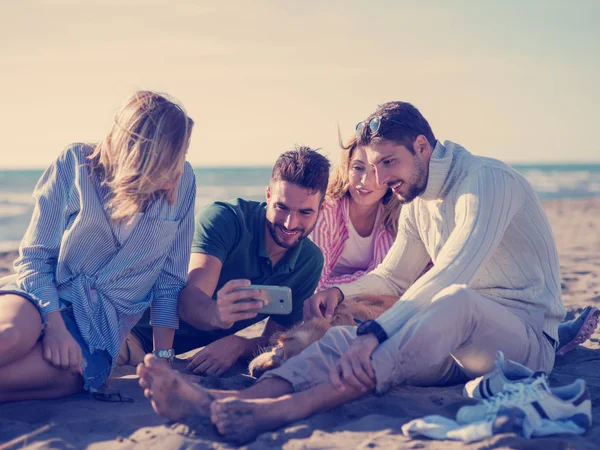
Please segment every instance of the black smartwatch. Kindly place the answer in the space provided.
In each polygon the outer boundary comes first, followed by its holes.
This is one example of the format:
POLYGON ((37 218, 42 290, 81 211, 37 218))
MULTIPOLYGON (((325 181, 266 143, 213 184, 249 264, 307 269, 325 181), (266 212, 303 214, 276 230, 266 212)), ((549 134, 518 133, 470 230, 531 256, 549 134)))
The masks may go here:
POLYGON ((357 335, 360 336, 365 335, 371 333, 375 335, 378 340, 380 344, 389 338, 388 337, 387 334, 380 324, 374 320, 368 320, 361 323, 360 324, 357 329, 357 335))

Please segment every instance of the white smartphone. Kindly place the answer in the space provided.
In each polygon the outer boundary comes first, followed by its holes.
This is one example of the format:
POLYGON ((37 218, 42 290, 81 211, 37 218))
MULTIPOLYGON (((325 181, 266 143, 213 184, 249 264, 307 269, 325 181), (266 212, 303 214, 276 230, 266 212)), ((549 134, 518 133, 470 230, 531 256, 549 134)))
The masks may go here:
POLYGON ((268 303, 256 312, 260 313, 258 314, 285 315, 292 313, 292 292, 290 288, 286 286, 258 285, 251 285, 234 289, 233 291, 248 290, 260 290, 262 293, 260 297, 255 299, 247 299, 239 300, 240 302, 256 300, 262 300, 268 303))

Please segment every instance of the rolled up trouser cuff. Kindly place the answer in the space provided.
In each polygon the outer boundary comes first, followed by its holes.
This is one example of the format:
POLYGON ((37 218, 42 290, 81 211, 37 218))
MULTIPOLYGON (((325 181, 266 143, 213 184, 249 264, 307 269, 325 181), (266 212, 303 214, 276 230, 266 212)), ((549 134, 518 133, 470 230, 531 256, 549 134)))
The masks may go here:
POLYGON ((387 340, 378 346, 371 356, 371 362, 376 378, 376 385, 375 389, 376 393, 381 394, 385 393, 395 386, 401 383, 405 380, 406 376, 403 366, 398 360, 398 349, 391 340, 387 340))
POLYGON ((283 379, 290 383, 295 391, 303 391, 315 386, 329 381, 329 374, 356 336, 356 326, 339 326, 330 328, 322 338, 309 346, 298 355, 288 360, 280 367, 267 372, 259 379, 262 380, 275 377, 283 379))
POLYGON ((284 380, 288 382, 292 387, 295 392, 301 392, 309 389, 319 384, 312 381, 308 380, 300 374, 292 370, 288 370, 288 368, 284 366, 268 371, 261 376, 258 381, 262 381, 271 378, 279 378, 284 380))

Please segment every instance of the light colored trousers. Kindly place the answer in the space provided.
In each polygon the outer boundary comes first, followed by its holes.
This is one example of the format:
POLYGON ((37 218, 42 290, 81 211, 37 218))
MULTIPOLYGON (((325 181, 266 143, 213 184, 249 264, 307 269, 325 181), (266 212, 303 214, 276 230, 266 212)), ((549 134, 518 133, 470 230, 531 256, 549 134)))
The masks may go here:
MULTIPOLYGON (((397 332, 375 349, 371 358, 377 381, 376 391, 382 393, 396 385, 433 386, 463 383, 468 380, 482 375, 493 369, 497 350, 503 351, 506 358, 513 360, 535 371, 551 372, 554 362, 554 349, 543 333, 544 316, 542 312, 530 312, 504 306, 464 286, 455 285, 444 290, 424 309, 415 315, 397 332)), ((285 362, 281 367, 265 373, 261 379, 279 377, 289 382, 297 392, 328 381, 329 372, 356 337, 356 326, 332 327, 321 340, 314 343, 298 355, 285 362)))

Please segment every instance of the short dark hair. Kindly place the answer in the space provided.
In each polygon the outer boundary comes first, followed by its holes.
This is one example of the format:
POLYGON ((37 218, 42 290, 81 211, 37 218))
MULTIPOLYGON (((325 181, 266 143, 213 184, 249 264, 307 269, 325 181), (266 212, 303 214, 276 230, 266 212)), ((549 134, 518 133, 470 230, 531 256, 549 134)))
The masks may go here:
POLYGON ((374 116, 382 116, 382 121, 380 127, 377 133, 371 134, 368 126, 364 126, 361 133, 358 137, 359 145, 366 145, 383 141, 391 141, 399 145, 404 145, 411 153, 415 153, 412 146, 418 135, 424 135, 432 147, 435 147, 436 139, 432 130, 428 122, 416 107, 409 103, 398 101, 392 101, 379 106, 377 110, 368 117, 365 122, 368 123, 374 116))
POLYGON ((273 168, 271 176, 271 181, 284 181, 295 184, 309 190, 313 193, 319 192, 323 200, 328 186, 330 163, 326 157, 314 150, 306 146, 297 146, 292 150, 288 151, 279 156, 273 168))

